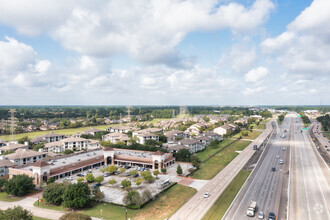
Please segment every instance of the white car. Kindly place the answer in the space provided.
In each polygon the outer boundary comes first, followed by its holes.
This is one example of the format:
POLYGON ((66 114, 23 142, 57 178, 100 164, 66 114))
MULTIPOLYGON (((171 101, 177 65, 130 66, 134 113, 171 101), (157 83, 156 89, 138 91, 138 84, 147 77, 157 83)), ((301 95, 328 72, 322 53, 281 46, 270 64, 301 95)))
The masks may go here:
POLYGON ((279 164, 283 164, 284 163, 282 159, 280 159, 279 162, 279 164))
POLYGON ((204 198, 208 198, 210 195, 209 191, 208 193, 207 191, 204 195, 204 198))
POLYGON ((71 176, 69 176, 65 178, 67 179, 65 180, 71 180, 75 179, 71 176))

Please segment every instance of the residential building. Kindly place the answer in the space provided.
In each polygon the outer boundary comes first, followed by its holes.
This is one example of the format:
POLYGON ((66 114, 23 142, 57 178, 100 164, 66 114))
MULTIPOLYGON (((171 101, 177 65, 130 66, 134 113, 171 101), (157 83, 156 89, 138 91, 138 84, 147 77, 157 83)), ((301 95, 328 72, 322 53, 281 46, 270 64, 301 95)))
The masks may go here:
POLYGON ((209 137, 212 141, 215 140, 221 141, 222 139, 222 135, 220 135, 214 132, 205 132, 200 135, 204 136, 209 137))
POLYGON ((15 165, 21 165, 36 162, 43 159, 47 157, 47 152, 37 152, 32 150, 26 149, 17 149, 14 153, 3 156, 3 159, 6 159, 13 163, 17 164, 15 165))
POLYGON ((4 146, 0 147, 0 154, 2 154, 7 151, 16 151, 18 149, 28 149, 28 142, 25 142, 25 144, 18 144, 18 142, 9 142, 4 146))
POLYGON ((53 132, 50 132, 50 133, 42 135, 36 137, 31 139, 30 142, 34 144, 37 144, 45 142, 53 142, 61 140, 65 138, 67 138, 67 136, 62 134, 57 134, 53 132))
POLYGON ((95 136, 97 133, 101 133, 105 131, 98 129, 93 128, 86 130, 82 131, 82 134, 87 135, 91 135, 95 136))
POLYGON ((141 144, 145 144, 146 140, 152 140, 159 141, 159 136, 155 134, 146 132, 142 132, 144 133, 139 133, 135 135, 138 139, 138 141, 137 142, 141 144))
POLYGON ((93 148, 97 148, 101 146, 100 145, 95 143, 99 141, 93 142, 96 140, 92 140, 83 138, 67 138, 56 142, 53 142, 45 144, 44 150, 45 150, 48 152, 61 153, 65 150, 70 149, 68 150, 78 151, 85 150, 93 148))
POLYGON ((190 138, 191 139, 184 139, 180 140, 177 142, 179 145, 183 145, 189 147, 189 151, 192 153, 195 153, 204 149, 205 149, 205 145, 200 142, 199 140, 190 138))
POLYGON ((7 168, 15 166, 15 163, 12 162, 6 159, 1 158, 0 161, 0 177, 8 176, 9 174, 9 169, 7 168))
POLYGON ((135 128, 126 126, 113 126, 106 128, 106 132, 107 131, 111 133, 128 133, 130 131, 135 130, 135 128))
POLYGON ((103 141, 109 141, 115 144, 118 142, 123 142, 127 144, 128 144, 128 143, 130 139, 127 134, 121 133, 108 133, 110 134, 103 135, 102 138, 103 141))

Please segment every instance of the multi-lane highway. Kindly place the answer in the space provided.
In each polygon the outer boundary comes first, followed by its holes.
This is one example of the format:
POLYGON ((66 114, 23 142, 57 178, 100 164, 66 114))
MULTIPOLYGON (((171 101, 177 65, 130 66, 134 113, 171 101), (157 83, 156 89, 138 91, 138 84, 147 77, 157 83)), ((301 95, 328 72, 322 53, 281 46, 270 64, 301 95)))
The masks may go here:
POLYGON ((266 130, 255 140, 247 147, 222 170, 188 201, 172 216, 171 215, 170 220, 185 220, 190 219, 195 220, 202 219, 202 218, 233 179, 243 167, 251 157, 254 153, 253 147, 255 144, 259 146, 272 131, 271 121, 266 124, 266 130), (209 191, 210 195, 208 198, 204 198, 204 193, 209 191))
POLYGON ((291 154, 290 177, 289 216, 288 214, 289 219, 307 219, 311 220, 318 219, 330 219, 329 209, 330 205, 330 190, 329 186, 330 182, 330 174, 328 166, 325 163, 316 150, 308 132, 306 131, 302 131, 303 124, 300 118, 296 117, 293 117, 294 123, 294 135, 291 141, 292 150, 291 154))
POLYGON ((280 196, 285 195, 282 190, 284 183, 285 175, 287 175, 289 155, 289 141, 292 134, 291 129, 292 131, 292 119, 287 117, 283 121, 281 128, 276 124, 276 128, 261 157, 257 165, 230 208, 224 218, 229 220, 236 219, 257 219, 257 215, 262 210, 265 214, 266 219, 270 211, 276 214, 285 215, 283 212, 280 212, 280 207, 286 206, 282 204, 285 199, 280 196), (257 202, 257 211, 255 217, 248 217, 246 213, 247 209, 252 200, 257 202), (273 166, 277 170, 272 171, 273 166), (283 164, 278 163, 283 160, 283 164))

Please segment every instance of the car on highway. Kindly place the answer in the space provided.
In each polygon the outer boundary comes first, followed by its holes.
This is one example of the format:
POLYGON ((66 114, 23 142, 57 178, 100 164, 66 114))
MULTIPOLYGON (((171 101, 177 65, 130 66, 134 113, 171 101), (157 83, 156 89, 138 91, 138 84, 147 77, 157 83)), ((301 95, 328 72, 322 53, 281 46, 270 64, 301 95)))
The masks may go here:
POLYGON ((275 169, 277 168, 273 167, 272 166, 271 171, 275 172, 277 170, 275 169))
POLYGON ((269 212, 268 219, 269 220, 276 220, 276 217, 274 213, 273 212, 269 212))
POLYGON ((204 198, 208 198, 210 195, 209 191, 208 193, 207 191, 204 195, 204 198))
POLYGON ((280 159, 279 162, 279 164, 283 164, 284 163, 282 159, 280 159))
POLYGON ((262 211, 260 211, 258 215, 258 219, 264 219, 264 212, 262 211))
POLYGON ((284 147, 281 149, 284 151, 287 149, 284 147))

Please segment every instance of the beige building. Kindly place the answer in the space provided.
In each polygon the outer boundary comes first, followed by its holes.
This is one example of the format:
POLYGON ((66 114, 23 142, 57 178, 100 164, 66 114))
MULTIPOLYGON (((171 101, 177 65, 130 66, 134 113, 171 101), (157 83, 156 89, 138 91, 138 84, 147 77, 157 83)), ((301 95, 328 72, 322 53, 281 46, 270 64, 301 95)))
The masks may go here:
POLYGON ((121 133, 108 133, 110 134, 103 135, 102 138, 103 141, 109 141, 115 144, 118 142, 123 142, 127 144, 128 144, 128 143, 130 139, 127 134, 121 133))
POLYGON ((32 142, 30 143, 37 144, 45 142, 55 142, 61 140, 65 138, 66 138, 68 137, 62 134, 57 134, 53 132, 50 132, 50 133, 43 135, 35 137, 37 138, 33 138, 29 141, 32 142))
POLYGON ((0 154, 2 154, 7 151, 16 151, 18 149, 28 149, 28 145, 27 141, 25 144, 18 144, 17 142, 11 143, 13 142, 9 142, 4 146, 0 147, 0 154))
POLYGON ((47 157, 47 153, 45 152, 37 152, 32 150, 26 149, 17 149, 14 153, 3 156, 2 155, 2 159, 7 160, 17 165, 22 165, 30 163, 36 162, 43 159, 47 157))
POLYGON ((100 146, 98 141, 78 137, 76 138, 66 138, 59 141, 45 144, 44 150, 45 150, 48 152, 61 153, 66 150, 68 149, 74 151, 78 151, 96 148, 99 148, 100 146))

